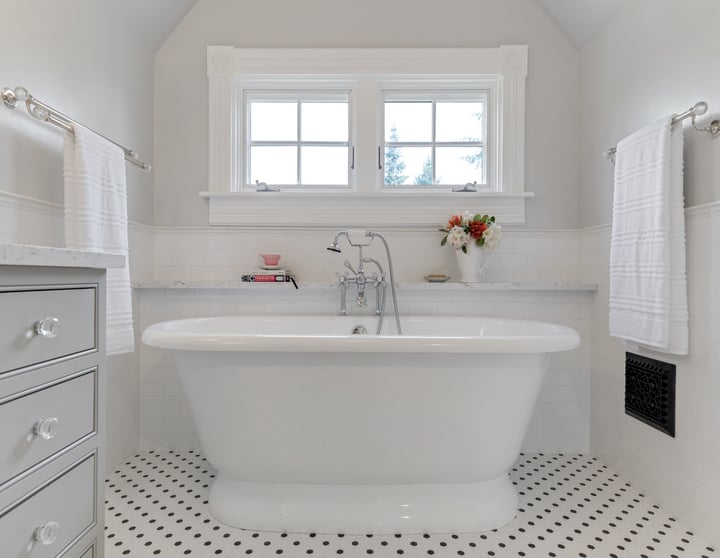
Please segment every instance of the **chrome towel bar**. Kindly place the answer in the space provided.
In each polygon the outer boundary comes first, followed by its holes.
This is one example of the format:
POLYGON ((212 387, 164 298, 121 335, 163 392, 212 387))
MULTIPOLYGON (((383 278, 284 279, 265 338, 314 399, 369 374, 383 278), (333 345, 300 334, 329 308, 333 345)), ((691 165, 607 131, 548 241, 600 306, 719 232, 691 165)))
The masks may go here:
MULTIPOLYGON (((692 124, 697 131, 708 133, 714 139, 720 136, 720 119, 713 120, 708 126, 701 128, 696 125, 696 117, 705 114, 708 109, 708 104, 701 100, 692 107, 681 113, 673 117, 671 124, 674 125, 690 117, 692 124)), ((612 147, 603 152, 603 156, 614 163, 615 159, 616 147, 612 147)))
POLYGON ((26 106, 28 113, 35 118, 51 123, 67 131, 74 134, 75 127, 78 126, 97 134, 123 150, 127 161, 145 171, 149 172, 151 168, 150 164, 139 160, 136 152, 108 138, 81 124, 62 113, 40 101, 31 95, 26 88, 19 86, 14 89, 4 88, 0 91, 0 97, 7 108, 14 109, 18 102, 24 102, 26 106))

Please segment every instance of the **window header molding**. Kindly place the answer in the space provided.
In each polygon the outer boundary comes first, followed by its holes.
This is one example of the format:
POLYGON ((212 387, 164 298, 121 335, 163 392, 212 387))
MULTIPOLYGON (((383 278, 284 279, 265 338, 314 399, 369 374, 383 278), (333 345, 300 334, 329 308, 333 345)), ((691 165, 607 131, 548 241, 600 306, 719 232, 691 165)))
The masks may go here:
POLYGON ((495 76, 525 78, 527 74, 527 45, 506 45, 492 48, 334 48, 330 49, 310 48, 237 48, 230 46, 207 46, 207 74, 209 79, 230 79, 237 75, 286 75, 290 74, 307 75, 330 74, 334 75, 393 74, 425 75, 429 74, 495 76))

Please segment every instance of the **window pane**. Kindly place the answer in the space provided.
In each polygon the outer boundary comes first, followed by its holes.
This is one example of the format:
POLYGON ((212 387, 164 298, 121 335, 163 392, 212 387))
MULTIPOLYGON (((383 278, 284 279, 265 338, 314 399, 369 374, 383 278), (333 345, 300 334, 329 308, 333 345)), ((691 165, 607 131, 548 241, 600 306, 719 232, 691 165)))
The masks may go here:
POLYGON ((335 141, 344 142, 348 141, 348 104, 339 102, 302 102, 301 107, 301 141, 335 141))
POLYGON ((483 141, 483 102, 438 102, 436 106, 436 140, 457 142, 462 141, 483 141))
POLYGON ((269 147, 263 146, 253 146, 250 150, 250 184, 254 185, 256 180, 261 182, 265 182, 269 185, 278 184, 297 184, 297 151, 296 147, 290 146, 273 146, 269 147))
POLYGON ((396 142, 416 142, 432 140, 432 103, 428 101, 410 102, 385 101, 385 141, 396 142))
POLYGON ((477 181, 479 183, 483 184, 484 160, 484 149, 476 147, 472 148, 468 147, 438 147, 436 150, 436 179, 439 184, 444 184, 463 185, 469 182, 477 181))
POLYGON ((387 147, 385 151, 385 185, 403 185, 430 184, 432 179, 431 149, 427 147, 387 147))
POLYGON ((309 185, 348 185, 348 147, 301 147, 301 183, 309 185))
POLYGON ((297 102, 259 102, 251 101, 250 106, 250 131, 251 141, 293 141, 297 139, 297 102))

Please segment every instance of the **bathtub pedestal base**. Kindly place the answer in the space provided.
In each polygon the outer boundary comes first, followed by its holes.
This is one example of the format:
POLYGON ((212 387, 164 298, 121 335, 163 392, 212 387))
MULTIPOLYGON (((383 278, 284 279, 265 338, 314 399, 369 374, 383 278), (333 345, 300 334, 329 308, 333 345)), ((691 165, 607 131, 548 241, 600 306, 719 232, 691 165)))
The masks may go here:
POLYGON ((495 479, 476 483, 393 485, 343 485, 240 482, 218 475, 211 488, 209 500, 210 510, 217 519, 231 526, 250 530, 273 531, 361 534, 476 532, 499 528, 514 519, 518 503, 517 494, 508 476, 504 474, 495 479))

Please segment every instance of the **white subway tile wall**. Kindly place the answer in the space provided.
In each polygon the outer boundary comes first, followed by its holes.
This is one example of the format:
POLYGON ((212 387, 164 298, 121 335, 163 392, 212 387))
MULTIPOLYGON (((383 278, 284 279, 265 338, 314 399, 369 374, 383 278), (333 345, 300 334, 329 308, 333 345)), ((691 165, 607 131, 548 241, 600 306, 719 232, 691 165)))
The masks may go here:
MULTIPOLYGON (((339 240, 343 254, 330 253, 325 249, 334 237, 336 230, 291 230, 255 231, 227 227, 199 228, 179 228, 157 227, 156 231, 155 252, 155 279, 160 280, 239 280, 244 271, 258 265, 257 253, 279 253, 283 255, 279 265, 293 270, 301 281, 333 281, 335 272, 343 269, 342 262, 346 259, 357 259, 357 250, 349 247, 344 239, 339 240)), ((485 279, 489 281, 574 281, 578 274, 577 260, 578 244, 577 232, 573 230, 514 230, 506 229, 501 243, 488 264, 485 279)), ((390 243, 397 281, 422 281, 423 276, 429 273, 457 274, 453 248, 440 246, 441 233, 433 229, 419 231, 382 231, 390 243)), ((384 261, 382 244, 378 240, 366 250, 366 254, 384 261)))
MULTIPOLYGON (((107 441, 107 467, 112 467, 137 448, 140 426, 139 394, 140 390, 140 353, 137 349, 141 344, 141 335, 139 303, 140 297, 138 291, 133 291, 133 312, 135 319, 134 327, 136 352, 112 356, 107 358, 107 441)), ((131 224, 129 228, 129 252, 132 281, 152 279, 154 273, 152 248, 154 240, 154 229, 148 225, 131 224)))
POLYGON ((690 355, 681 357, 661 354, 624 343, 608 336, 608 270, 610 230, 608 226, 580 231, 580 280, 597 282, 599 289, 592 302, 591 347, 591 403, 592 409, 590 451, 620 473, 628 476, 638 488, 652 494, 669 513, 682 517, 688 524, 710 536, 713 544, 720 545, 720 508, 716 505, 720 494, 720 479, 716 473, 720 454, 720 313, 720 210, 720 202, 686 209, 688 295, 690 322, 690 355), (624 355, 627 350, 676 364, 676 437, 671 438, 626 415, 624 411, 624 355))
MULTIPOLYGON (((173 319, 241 313, 336 313, 339 308, 339 294, 336 288, 315 286, 304 288, 302 281, 334 282, 336 271, 344 270, 343 261, 349 258, 356 265, 357 250, 342 243, 343 254, 334 254, 325 249, 336 231, 292 231, 260 232, 223 228, 172 229, 159 227, 156 234, 155 278, 159 281, 239 280, 243 271, 256 266, 258 252, 283 253, 282 264, 296 272, 301 283, 300 291, 283 285, 273 291, 264 286, 256 290, 218 289, 139 289, 139 330, 155 322, 173 319)), ((553 321, 575 327, 584 343, 574 351, 553 355, 523 449, 530 452, 586 452, 589 444, 590 354, 591 307, 594 293, 573 291, 503 291, 414 289, 403 284, 398 290, 400 310, 408 314, 437 314, 480 315, 553 321)), ((184 397, 168 352, 141 345, 140 350, 140 449, 199 449, 198 442, 184 397)), ((573 282, 577 280, 578 235, 575 231, 508 231, 488 267, 486 281, 573 282)), ((453 250, 439 245, 441 233, 429 230, 418 232, 388 232, 397 280, 405 282, 423 281, 422 277, 429 273, 446 273, 452 275, 456 272, 453 250)), ((365 253, 385 262, 383 254, 374 244, 365 253)))

